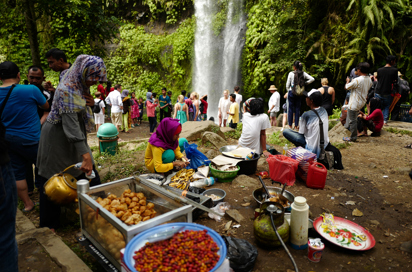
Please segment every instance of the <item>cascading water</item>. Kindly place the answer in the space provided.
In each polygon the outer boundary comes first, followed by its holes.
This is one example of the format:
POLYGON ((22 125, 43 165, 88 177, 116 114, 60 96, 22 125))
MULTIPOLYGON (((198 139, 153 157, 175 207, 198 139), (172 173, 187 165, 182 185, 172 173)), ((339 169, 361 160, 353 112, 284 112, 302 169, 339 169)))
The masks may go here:
POLYGON ((229 0, 228 2, 225 27, 221 33, 214 33, 213 28, 213 18, 219 11, 216 4, 216 0, 195 0, 196 31, 195 36, 195 57, 193 83, 193 91, 197 92, 201 95, 208 94, 208 117, 214 116, 217 122, 218 108, 218 103, 223 94, 223 90, 227 89, 232 93, 235 86, 241 85, 240 61, 244 43, 244 38, 246 30, 246 16, 244 12, 244 0, 229 0))

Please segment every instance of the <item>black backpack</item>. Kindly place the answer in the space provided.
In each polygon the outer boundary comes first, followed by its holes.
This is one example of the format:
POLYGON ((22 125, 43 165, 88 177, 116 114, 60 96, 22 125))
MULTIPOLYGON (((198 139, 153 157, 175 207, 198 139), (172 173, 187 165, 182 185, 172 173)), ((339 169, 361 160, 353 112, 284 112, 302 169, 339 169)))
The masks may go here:
POLYGON ((93 113, 97 113, 96 114, 100 113, 100 106, 99 106, 102 101, 101 99, 100 101, 93 106, 93 113))
POLYGON ((399 92, 401 95, 401 97, 407 97, 409 95, 410 89, 409 85, 408 85, 407 81, 400 78, 399 77, 398 84, 399 92))

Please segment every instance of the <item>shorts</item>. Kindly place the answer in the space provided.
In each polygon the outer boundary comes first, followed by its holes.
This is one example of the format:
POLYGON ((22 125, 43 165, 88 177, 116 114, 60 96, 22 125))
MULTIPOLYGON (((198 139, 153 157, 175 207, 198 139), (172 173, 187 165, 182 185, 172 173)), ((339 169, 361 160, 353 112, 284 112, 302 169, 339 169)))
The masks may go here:
POLYGON ((95 120, 95 124, 98 125, 104 124, 104 114, 96 114, 95 112, 94 116, 95 120))
POLYGON ((120 113, 113 113, 111 114, 112 122, 115 126, 121 126, 122 124, 122 112, 118 112, 120 113))
POLYGON ((277 117, 278 112, 270 112, 270 117, 277 117))
POLYGON ((233 123, 232 119, 229 124, 229 127, 233 129, 237 129, 237 123, 233 123))
POLYGON ((8 145, 8 151, 11 161, 12 167, 16 181, 22 180, 26 180, 26 164, 36 164, 39 142, 37 141, 25 139, 14 135, 6 134, 6 141, 8 145))

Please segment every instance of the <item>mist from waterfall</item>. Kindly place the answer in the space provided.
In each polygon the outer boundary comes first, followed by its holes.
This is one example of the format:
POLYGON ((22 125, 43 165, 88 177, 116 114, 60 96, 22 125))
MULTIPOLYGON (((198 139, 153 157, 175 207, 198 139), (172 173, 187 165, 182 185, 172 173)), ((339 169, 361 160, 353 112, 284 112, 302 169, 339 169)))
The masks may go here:
POLYGON ((193 91, 199 92, 200 96, 208 94, 208 117, 214 117, 217 122, 218 108, 219 99, 223 96, 223 92, 226 88, 232 93, 235 86, 242 85, 240 66, 242 52, 244 45, 244 40, 246 29, 246 16, 244 12, 244 0, 229 0, 228 2, 225 26, 217 37, 213 30, 213 18, 219 10, 216 4, 216 0, 195 0, 196 31, 195 36, 195 55, 193 79, 193 91))

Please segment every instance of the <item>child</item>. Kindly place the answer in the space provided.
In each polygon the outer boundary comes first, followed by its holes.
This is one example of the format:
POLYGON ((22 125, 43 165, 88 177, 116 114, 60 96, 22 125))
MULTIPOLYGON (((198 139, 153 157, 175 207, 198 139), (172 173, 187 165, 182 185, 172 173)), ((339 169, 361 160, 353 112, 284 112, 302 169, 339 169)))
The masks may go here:
POLYGON ((179 102, 175 104, 175 112, 173 116, 174 119, 178 119, 181 125, 182 124, 183 124, 189 119, 188 108, 184 101, 184 96, 179 94, 178 99, 179 102))
POLYGON ((235 94, 231 94, 230 96, 230 100, 232 103, 228 112, 227 113, 229 116, 227 121, 229 122, 229 127, 235 129, 237 128, 237 124, 239 121, 239 106, 237 102, 236 101, 236 96, 235 94))
POLYGON ((131 128, 139 126, 138 121, 137 121, 140 115, 139 112, 139 105, 137 100, 135 96, 135 95, 134 91, 131 95, 131 116, 133 123, 131 128))
POLYGON ((360 111, 358 117, 358 128, 357 126, 358 132, 358 137, 367 136, 368 136, 367 131, 368 129, 372 131, 371 137, 372 136, 380 136, 380 132, 383 126, 384 122, 384 117, 382 112, 380 108, 380 103, 378 99, 374 97, 370 100, 369 105, 371 114, 370 115, 366 115, 366 114, 360 111))
POLYGON ((139 110, 139 115, 138 120, 141 126, 144 112, 144 107, 143 98, 139 98, 139 102, 138 106, 139 110))
POLYGON ((130 98, 128 96, 129 91, 127 90, 123 90, 121 95, 123 106, 122 118, 122 122, 121 131, 126 133, 130 133, 129 130, 129 112, 131 104, 130 98))
POLYGON ((146 97, 147 98, 146 103, 147 116, 148 116, 150 127, 150 134, 153 134, 157 124, 156 116, 155 112, 158 105, 158 101, 155 99, 153 99, 154 95, 150 92, 147 92, 146 97))

